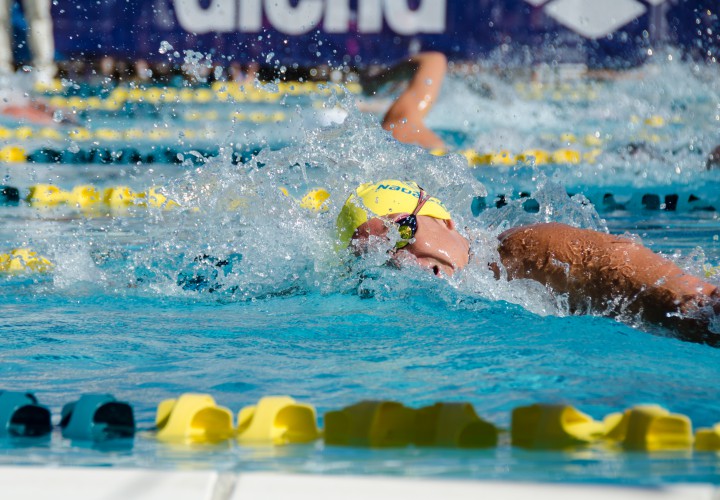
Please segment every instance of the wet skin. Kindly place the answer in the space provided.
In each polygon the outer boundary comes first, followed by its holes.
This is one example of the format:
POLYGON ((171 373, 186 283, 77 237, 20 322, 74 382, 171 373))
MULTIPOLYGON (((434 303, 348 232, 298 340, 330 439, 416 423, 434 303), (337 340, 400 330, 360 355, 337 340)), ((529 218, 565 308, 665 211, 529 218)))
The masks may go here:
POLYGON ((499 235, 499 253, 509 279, 527 278, 540 282, 557 293, 567 294, 572 313, 589 309, 607 316, 617 316, 621 314, 639 315, 645 320, 677 331, 684 339, 714 345, 720 345, 720 335, 709 332, 709 315, 720 315, 720 290, 715 286, 685 272, 672 262, 630 239, 555 223, 549 223, 513 228, 499 235), (695 314, 704 308, 708 310, 702 315, 695 314))
MULTIPOLYGON (((416 217, 418 221, 414 242, 395 252, 393 260, 399 263, 413 263, 432 271, 436 275, 452 276, 456 270, 461 269, 467 265, 469 258, 469 243, 455 228, 453 220, 444 220, 420 215, 416 217)), ((387 235, 391 223, 380 219, 374 218, 360 226, 353 237, 354 241, 365 241, 371 236, 381 237, 387 235)), ((388 216, 388 220, 395 218, 397 214, 388 216)))
POLYGON ((427 149, 437 148, 441 149, 445 148, 444 141, 425 125, 424 120, 430 109, 437 99, 447 70, 447 58, 440 52, 425 52, 411 57, 407 62, 411 67, 413 74, 409 81, 407 89, 402 93, 389 109, 383 119, 382 125, 385 130, 389 130, 398 141, 405 143, 418 145, 427 149))
MULTIPOLYGON (((541 283, 557 294, 567 294, 571 312, 591 310, 607 316, 634 315, 676 331, 685 340, 720 346, 720 336, 709 331, 709 316, 720 314, 720 291, 717 287, 683 271, 675 264, 630 239, 555 223, 547 223, 513 228, 498 236, 498 251, 508 279, 531 279, 541 283)), ((392 260, 400 264, 414 263, 439 275, 450 276, 467 265, 469 258, 469 243, 456 229, 453 221, 418 215, 418 227, 414 242, 395 252, 392 260)), ((354 236, 358 248, 372 236, 381 237, 387 235, 390 217, 386 220, 372 219, 359 227, 354 236)), ((500 274, 497 265, 489 264, 498 278, 500 274)))

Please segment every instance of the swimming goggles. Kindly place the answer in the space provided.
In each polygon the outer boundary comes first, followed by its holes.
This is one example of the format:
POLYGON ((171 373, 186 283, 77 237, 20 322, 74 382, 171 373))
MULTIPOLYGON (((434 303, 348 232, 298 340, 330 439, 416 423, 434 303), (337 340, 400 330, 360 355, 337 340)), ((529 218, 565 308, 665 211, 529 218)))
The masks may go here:
POLYGON ((418 223, 417 214, 431 197, 425 193, 421 187, 420 190, 417 206, 411 214, 401 214, 392 221, 398 226, 397 228, 401 238, 395 245, 395 249, 398 250, 403 248, 410 244, 417 231, 418 223))

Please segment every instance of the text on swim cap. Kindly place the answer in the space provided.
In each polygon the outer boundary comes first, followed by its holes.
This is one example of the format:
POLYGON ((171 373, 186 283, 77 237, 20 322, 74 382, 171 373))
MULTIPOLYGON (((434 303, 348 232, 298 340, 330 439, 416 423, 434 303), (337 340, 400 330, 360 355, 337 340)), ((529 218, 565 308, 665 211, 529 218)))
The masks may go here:
MULTIPOLYGON (((419 199, 420 195, 420 191, 410 189, 400 186, 393 185, 379 184, 377 188, 376 187, 376 192, 381 190, 398 191, 412 196, 419 199)), ((435 198, 431 198, 428 202, 437 204, 445 208, 443 203, 439 200, 435 198)))

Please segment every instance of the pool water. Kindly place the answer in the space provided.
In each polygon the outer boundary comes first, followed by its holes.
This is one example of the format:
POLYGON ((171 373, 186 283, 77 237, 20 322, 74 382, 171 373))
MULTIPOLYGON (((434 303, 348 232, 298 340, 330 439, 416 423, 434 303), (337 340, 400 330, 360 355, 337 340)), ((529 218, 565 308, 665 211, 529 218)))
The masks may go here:
MULTIPOLYGON (((26 190, 33 184, 51 182, 67 190, 83 183, 105 188, 125 184, 138 192, 156 185, 181 208, 132 207, 124 213, 90 212, 67 206, 42 209, 23 203, 0 207, 2 251, 29 246, 56 264, 52 273, 0 277, 2 388, 33 391, 58 416, 60 407, 83 393, 108 392, 133 405, 141 433, 131 446, 87 447, 54 436, 44 441, 3 442, 0 463, 63 464, 410 475, 521 480, 594 481, 642 484, 670 481, 719 482, 717 455, 710 453, 619 453, 597 447, 561 452, 529 452, 507 446, 477 451, 417 448, 376 450, 310 445, 252 449, 235 445, 173 447, 155 442, 150 431, 158 402, 185 392, 204 392, 234 412, 266 395, 287 394, 316 406, 320 415, 366 399, 389 399, 417 407, 441 401, 469 401, 481 416, 507 429, 512 408, 537 402, 568 403, 598 419, 636 404, 655 403, 690 417, 696 429, 720 422, 720 349, 679 341, 666 331, 627 317, 624 323, 596 315, 572 316, 560 300, 532 282, 497 282, 480 262, 446 281, 417 270, 386 268, 380 254, 358 261, 335 249, 334 220, 349 191, 361 182, 390 178, 414 179, 445 202, 462 228, 485 242, 510 225, 549 220, 634 236, 696 275, 720 263, 720 171, 706 171, 704 157, 718 139, 718 81, 682 62, 655 67, 642 82, 576 83, 593 94, 578 100, 522 95, 517 83, 490 78, 495 97, 477 96, 470 81, 452 78, 427 122, 457 139, 459 147, 485 151, 589 147, 562 134, 593 135, 602 141, 599 159, 572 165, 468 167, 462 155, 434 156, 414 147, 397 144, 377 126, 377 119, 351 108, 343 124, 324 126, 312 117, 255 127, 252 137, 283 137, 282 145, 268 143, 253 160, 239 164, 226 154, 195 165, 2 165, 5 183, 26 190), (296 201, 315 186, 331 193, 327 211, 313 212, 296 201), (642 199, 655 193, 664 204, 651 209, 642 199), (676 210, 667 209, 666 195, 678 194, 676 210), (537 202, 529 210, 521 191, 537 202), (602 204, 610 192, 617 204, 602 204)), ((229 123, 204 123, 224 133, 217 141, 241 142, 248 132, 229 123)), ((492 245, 475 245, 478 261, 493 257, 492 245)), ((286 110, 296 105, 289 101, 266 105, 270 110, 286 110)))

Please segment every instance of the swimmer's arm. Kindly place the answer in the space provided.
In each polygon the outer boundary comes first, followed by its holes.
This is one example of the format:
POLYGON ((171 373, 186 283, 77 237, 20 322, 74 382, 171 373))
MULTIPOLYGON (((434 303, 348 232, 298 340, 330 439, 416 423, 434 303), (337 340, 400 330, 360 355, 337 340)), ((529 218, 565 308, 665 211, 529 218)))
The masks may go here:
POLYGON ((540 282, 558 293, 567 294, 571 303, 589 303, 600 311, 606 310, 620 298, 629 312, 640 314, 648 321, 687 331, 704 327, 679 320, 674 315, 687 313, 709 304, 718 304, 720 293, 715 286, 685 272, 672 262, 631 240, 595 231, 574 228, 561 224, 550 223, 514 228, 500 235, 500 257, 510 279, 527 278, 540 282))
POLYGON ((388 83, 398 81, 407 81, 411 79, 421 67, 434 67, 437 65, 443 68, 447 66, 447 61, 444 55, 438 52, 421 52, 380 71, 373 74, 364 74, 360 77, 363 90, 366 94, 374 94, 378 88, 388 83))
POLYGON ((411 58, 408 62, 412 63, 413 71, 405 77, 410 80, 407 88, 394 104, 388 113, 401 111, 423 118, 427 115, 431 107, 437 99, 447 70, 447 58, 441 53, 437 52, 419 53, 411 58))
POLYGON ((392 105, 384 117, 382 125, 385 130, 392 131, 394 137, 401 142, 416 144, 429 149, 446 147, 441 138, 424 125, 423 120, 437 99, 447 70, 447 59, 443 54, 436 52, 429 52, 415 55, 409 60, 416 66, 407 88, 392 105))

